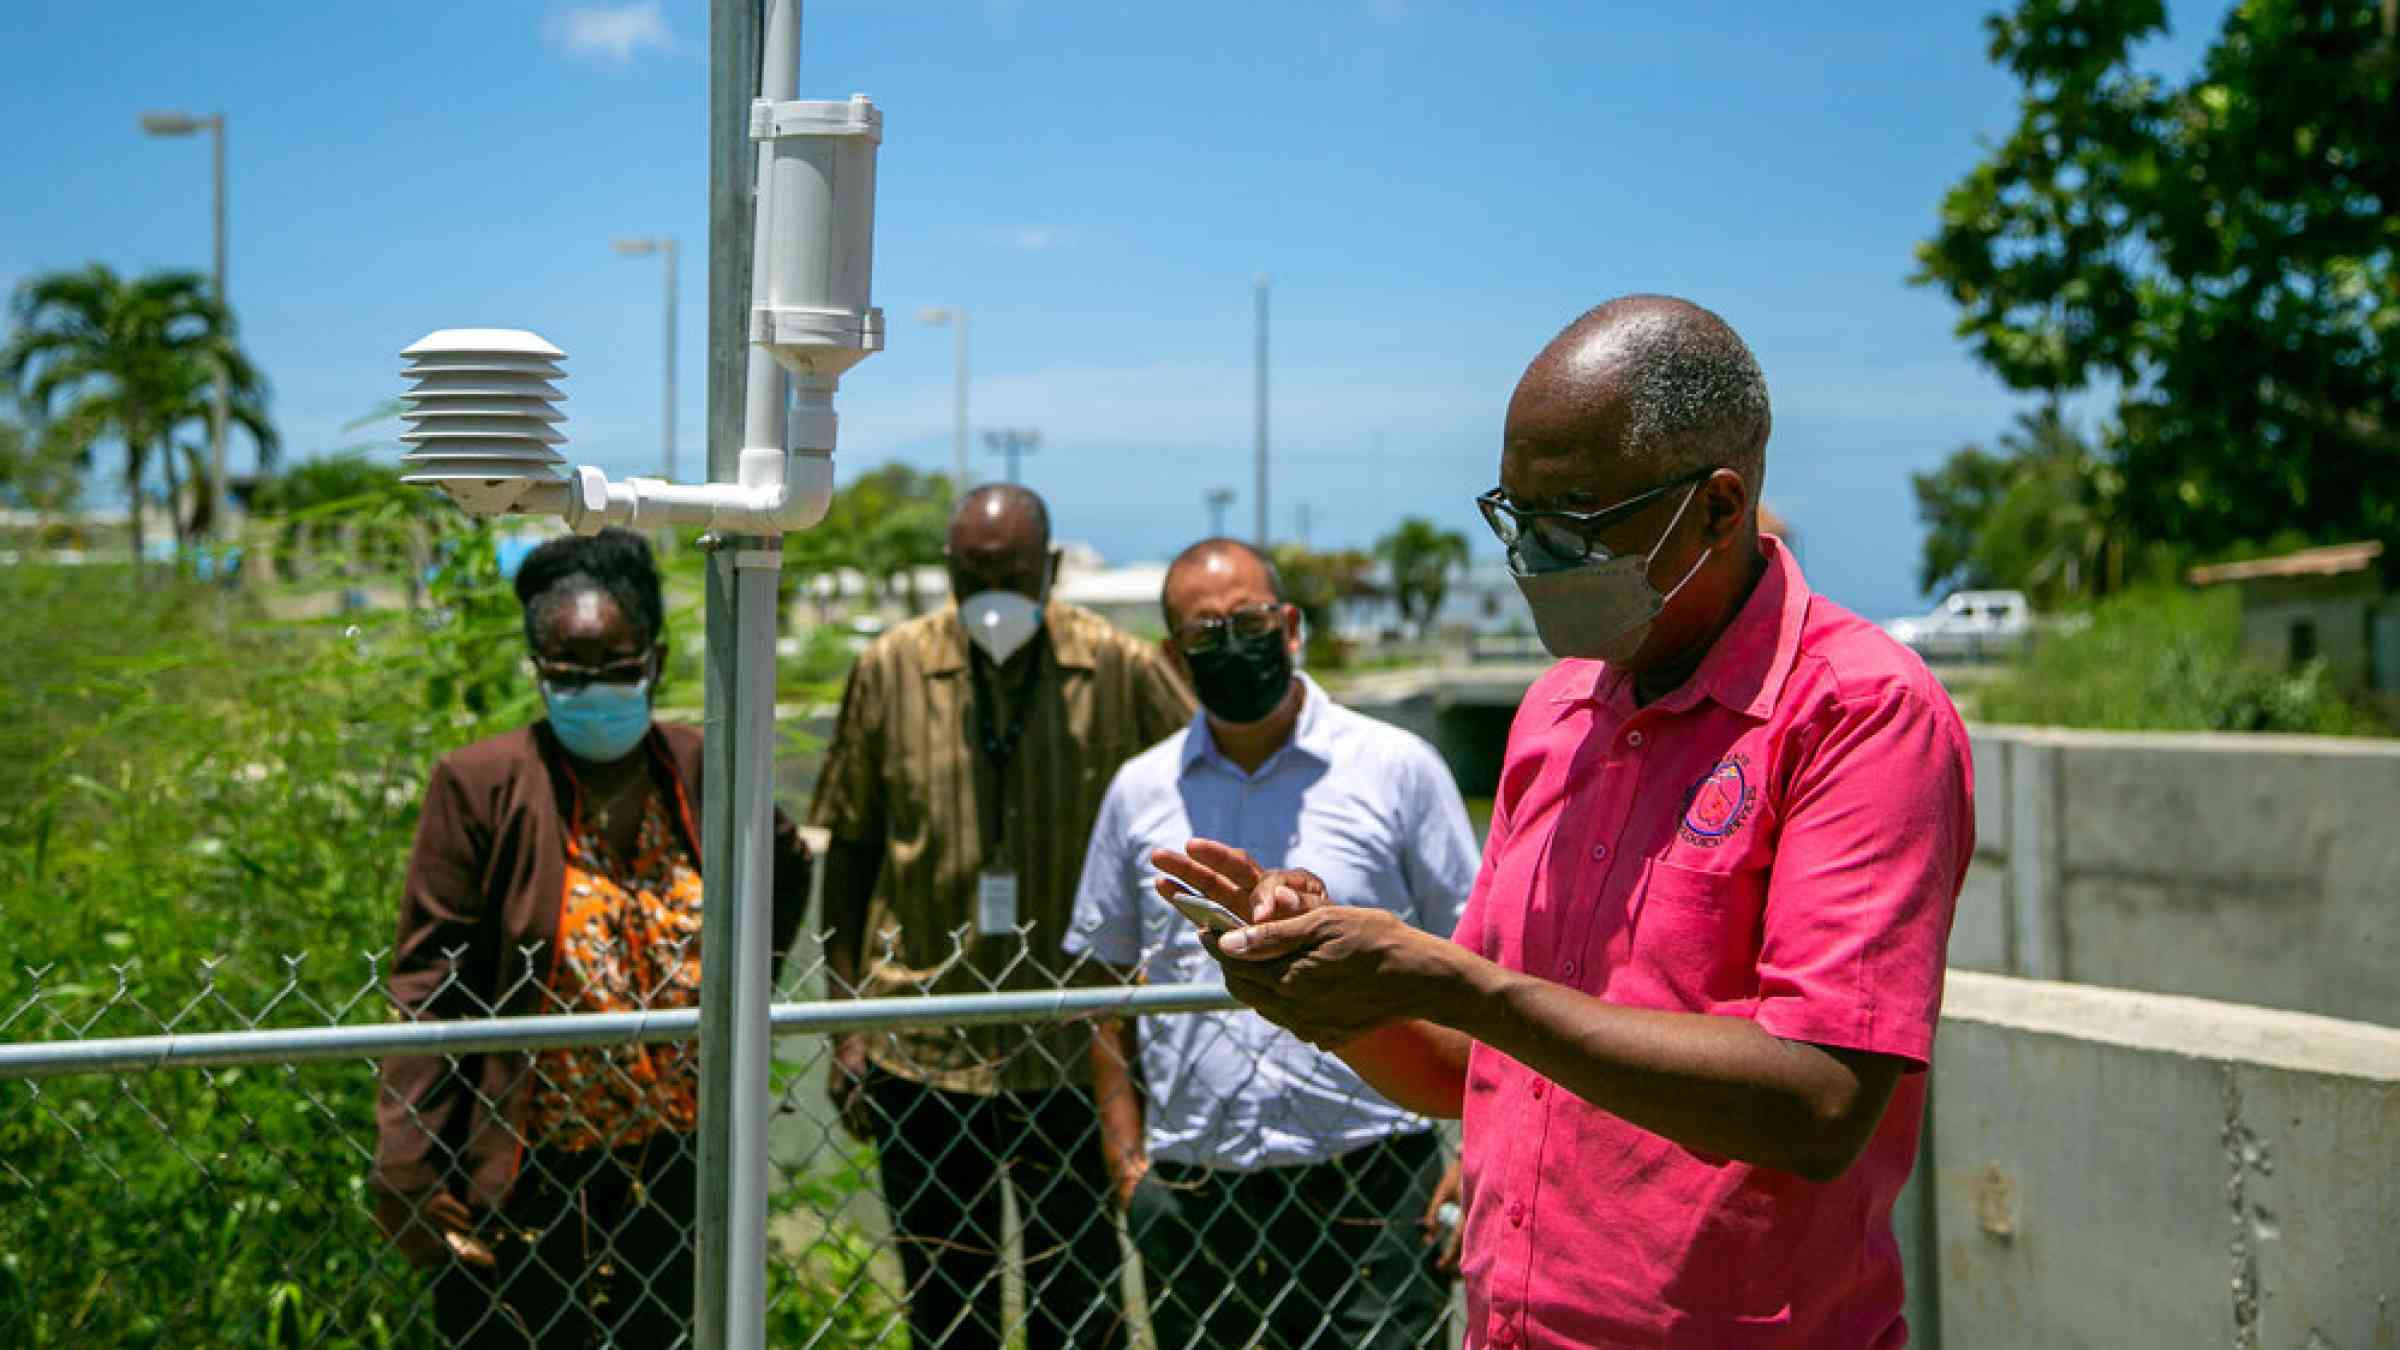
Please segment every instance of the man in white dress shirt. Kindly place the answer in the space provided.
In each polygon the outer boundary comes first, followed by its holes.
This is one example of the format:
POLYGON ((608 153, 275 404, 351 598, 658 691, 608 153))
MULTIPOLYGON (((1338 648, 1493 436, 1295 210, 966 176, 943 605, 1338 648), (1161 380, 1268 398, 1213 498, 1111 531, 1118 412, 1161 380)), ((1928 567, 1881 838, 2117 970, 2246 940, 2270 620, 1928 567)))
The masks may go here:
MULTIPOLYGON (((1222 1345, 1414 1347, 1445 1342, 1446 1287, 1434 1274, 1419 1228, 1443 1164, 1431 1123, 1385 1102, 1343 1064, 1246 1011, 1142 1019, 1139 1030, 1107 1022, 1094 1035, 1093 1076, 1105 1154, 1144 1266, 1154 1331, 1161 1350, 1222 1345)), ((1240 541, 1214 538, 1188 548, 1169 569, 1163 595, 1171 656, 1190 678, 1203 708, 1186 728, 1124 764, 1112 782, 1093 830, 1065 948, 1160 983, 1218 978, 1194 927, 1154 892, 1151 853, 1203 836, 1240 845, 1263 867, 1308 867, 1342 895, 1378 897, 1408 923, 1447 937, 1475 878, 1478 854, 1459 792, 1442 759, 1418 736, 1336 705, 1293 665, 1300 625, 1268 562, 1240 541)))

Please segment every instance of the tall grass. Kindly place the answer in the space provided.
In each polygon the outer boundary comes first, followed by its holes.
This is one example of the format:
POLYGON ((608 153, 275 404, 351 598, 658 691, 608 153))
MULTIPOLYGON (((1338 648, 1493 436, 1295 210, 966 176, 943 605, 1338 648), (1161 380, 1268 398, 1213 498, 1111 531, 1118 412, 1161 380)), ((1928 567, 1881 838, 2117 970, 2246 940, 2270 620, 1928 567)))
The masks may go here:
MULTIPOLYGON (((0 681, 10 704, 0 723, 0 1042, 377 1021, 390 1015, 377 985, 426 770, 446 750, 530 720, 539 701, 524 673, 517 604, 495 568, 487 530, 455 521, 440 536, 425 610, 273 625, 234 594, 101 568, 0 567, 0 681)), ((0 1346, 430 1346, 424 1276, 401 1265, 374 1229, 365 1181, 373 1140, 374 1065, 365 1062, 0 1082, 0 1346)), ((854 1234, 839 1232, 797 1272, 791 1307, 814 1306, 807 1279, 845 1280, 854 1234)), ((678 662, 697 696, 697 656, 678 662)))

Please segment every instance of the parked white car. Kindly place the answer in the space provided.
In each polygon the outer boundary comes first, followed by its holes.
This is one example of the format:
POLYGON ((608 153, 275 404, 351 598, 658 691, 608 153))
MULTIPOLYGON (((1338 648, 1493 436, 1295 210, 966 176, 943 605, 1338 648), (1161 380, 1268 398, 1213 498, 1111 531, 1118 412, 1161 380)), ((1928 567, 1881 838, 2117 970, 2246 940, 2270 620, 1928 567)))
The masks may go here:
POLYGON ((2034 628, 2034 614, 2024 594, 2014 590, 1976 590, 1953 592, 1929 615, 1892 620, 1884 626, 1893 638, 1911 648, 1928 661, 1972 661, 2001 658, 2021 651, 2034 628))

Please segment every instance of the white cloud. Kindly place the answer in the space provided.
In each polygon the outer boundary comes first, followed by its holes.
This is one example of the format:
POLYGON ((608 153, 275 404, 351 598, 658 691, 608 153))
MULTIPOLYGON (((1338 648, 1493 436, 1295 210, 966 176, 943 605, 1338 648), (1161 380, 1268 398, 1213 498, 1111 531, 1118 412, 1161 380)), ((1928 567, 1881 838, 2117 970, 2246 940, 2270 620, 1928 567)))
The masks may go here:
POLYGON ((636 0, 632 3, 614 5, 602 4, 571 6, 553 10, 544 23, 546 41, 566 56, 612 67, 623 67, 644 50, 670 51, 675 43, 660 0, 636 0))
POLYGON ((1075 233, 1067 227, 1042 224, 1027 224, 999 228, 989 231, 987 235, 991 242, 1003 247, 1025 252, 1038 252, 1071 245, 1075 239, 1075 233))

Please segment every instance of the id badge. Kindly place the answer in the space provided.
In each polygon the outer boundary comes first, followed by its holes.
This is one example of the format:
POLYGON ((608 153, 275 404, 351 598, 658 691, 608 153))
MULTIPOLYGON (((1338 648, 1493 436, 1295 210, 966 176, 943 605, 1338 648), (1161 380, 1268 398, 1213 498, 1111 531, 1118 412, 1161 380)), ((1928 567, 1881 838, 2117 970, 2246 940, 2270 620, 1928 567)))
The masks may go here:
POLYGON ((1016 931, 1018 920, 1019 880, 1013 871, 986 870, 978 874, 977 889, 977 926, 979 934, 985 936, 1009 935, 1016 931))

